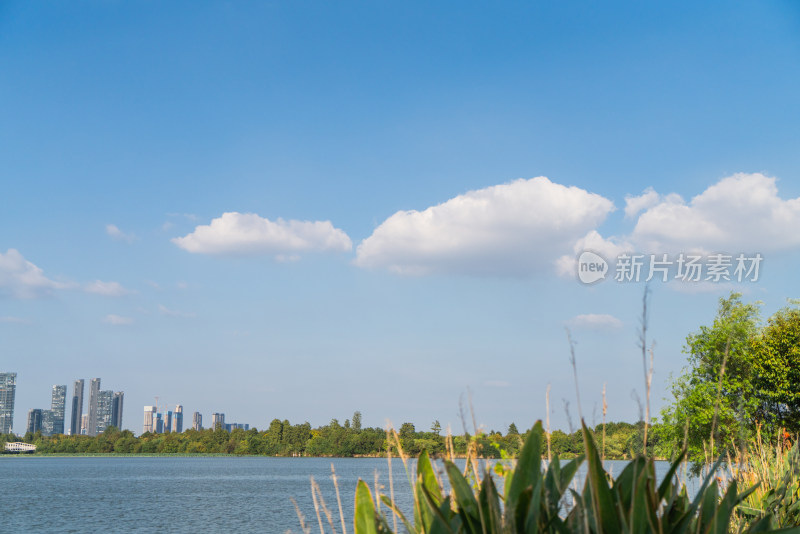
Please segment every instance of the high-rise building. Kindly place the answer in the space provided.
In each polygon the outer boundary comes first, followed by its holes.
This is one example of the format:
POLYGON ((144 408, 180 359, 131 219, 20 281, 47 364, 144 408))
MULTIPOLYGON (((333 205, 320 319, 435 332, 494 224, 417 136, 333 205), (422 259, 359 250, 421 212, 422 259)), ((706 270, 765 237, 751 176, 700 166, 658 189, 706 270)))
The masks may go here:
POLYGON ((157 407, 153 406, 144 406, 144 416, 143 433, 155 431, 154 421, 157 410, 157 407))
POLYGON ((54 431, 55 422, 54 418, 54 414, 52 410, 41 410, 41 426, 40 428, 42 435, 47 436, 53 435, 54 431))
POLYGON ((83 413, 83 403, 84 383, 84 379, 79 379, 74 382, 73 390, 71 420, 70 435, 81 435, 81 421, 83 413))
POLYGON ((202 415, 198 412, 194 412, 193 417, 192 426, 193 430, 201 430, 203 429, 202 420, 202 415))
POLYGON ((92 378, 90 384, 90 392, 88 408, 88 416, 86 430, 87 435, 92 436, 97 435, 98 422, 98 407, 101 378, 92 378))
POLYGON ((55 385, 52 387, 51 406, 52 428, 47 430, 50 431, 49 435, 64 434, 66 397, 67 385, 55 385))
POLYGON ((87 435, 88 429, 88 414, 83 414, 81 418, 81 422, 80 433, 82 435, 87 435))
POLYGON ((183 409, 182 405, 176 405, 175 411, 173 415, 173 431, 179 433, 183 433, 183 409))
POLYGON ((122 430, 122 420, 123 408, 124 392, 115 392, 113 395, 111 425, 115 426, 120 430, 122 430))
POLYGON ((106 390, 102 391, 99 391, 97 397, 97 419, 96 423, 95 434, 99 434, 105 431, 112 423, 113 403, 114 392, 111 390, 106 390))
POLYGON ((163 433, 164 431, 164 423, 163 418, 161 413, 157 413, 156 415, 155 426, 155 430, 154 428, 155 433, 163 433))
POLYGON ((16 378, 17 373, 0 373, 0 434, 7 434, 12 432, 13 424, 16 378))
POLYGON ((165 419, 164 432, 168 433, 172 432, 173 416, 173 412, 168 410, 165 415, 165 419))
POLYGON ((26 432, 35 433, 42 429, 42 414, 43 410, 39 409, 30 409, 28 412, 27 427, 26 432))
POLYGON ((212 413, 212 427, 215 431, 220 428, 225 429, 225 417, 224 413, 212 413))

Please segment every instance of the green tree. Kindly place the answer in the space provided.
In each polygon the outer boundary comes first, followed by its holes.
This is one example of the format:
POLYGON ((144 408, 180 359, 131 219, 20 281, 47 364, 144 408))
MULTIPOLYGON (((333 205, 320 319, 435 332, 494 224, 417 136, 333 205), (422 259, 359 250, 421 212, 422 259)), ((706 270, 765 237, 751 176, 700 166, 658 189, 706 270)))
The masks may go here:
POLYGON ((729 297, 720 299, 717 315, 711 327, 701 326, 699 331, 688 336, 684 350, 688 355, 688 366, 672 384, 673 402, 662 410, 661 416, 663 423, 658 436, 663 445, 659 452, 671 454, 680 449, 685 439, 690 459, 695 462, 702 462, 730 450, 734 444, 741 446, 753 431, 759 404, 759 393, 756 386, 754 370, 755 354, 752 343, 759 333, 759 303, 744 304, 739 293, 732 293, 729 297))
POLYGON ((794 306, 785 308, 772 315, 760 334, 753 341, 753 350, 756 356, 753 363, 754 385, 758 392, 759 402, 756 412, 756 419, 763 427, 764 433, 773 437, 784 428, 791 433, 800 432, 800 310, 796 306, 797 302, 793 302, 794 306))
POLYGON ((352 426, 353 430, 357 432, 361 431, 362 427, 362 415, 360 411, 355 411, 352 417, 352 426))
POLYGON ((432 425, 431 430, 436 436, 439 436, 441 431, 441 425, 439 421, 435 420, 432 425))

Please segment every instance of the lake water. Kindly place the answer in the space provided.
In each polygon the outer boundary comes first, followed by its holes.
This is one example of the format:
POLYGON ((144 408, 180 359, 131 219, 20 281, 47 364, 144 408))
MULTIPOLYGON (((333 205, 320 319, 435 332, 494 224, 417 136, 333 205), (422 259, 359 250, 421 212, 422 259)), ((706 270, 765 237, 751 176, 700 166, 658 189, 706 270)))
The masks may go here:
MULTIPOLYGON (((309 485, 312 475, 320 486, 325 500, 334 515, 337 531, 341 533, 335 489, 330 477, 332 462, 336 469, 347 528, 351 534, 354 494, 357 480, 363 477, 372 487, 377 471, 381 485, 389 486, 387 459, 232 457, 72 457, 0 456, 0 524, 5 532, 257 532, 271 533, 302 532, 292 499, 296 500, 313 532, 320 532, 309 485)), ((411 496, 402 462, 394 458, 392 466, 396 500, 403 510, 411 510, 411 496)), ((618 474, 627 462, 606 462, 613 473, 618 474)), ((661 477, 667 469, 666 462, 658 462, 657 468, 661 477)))

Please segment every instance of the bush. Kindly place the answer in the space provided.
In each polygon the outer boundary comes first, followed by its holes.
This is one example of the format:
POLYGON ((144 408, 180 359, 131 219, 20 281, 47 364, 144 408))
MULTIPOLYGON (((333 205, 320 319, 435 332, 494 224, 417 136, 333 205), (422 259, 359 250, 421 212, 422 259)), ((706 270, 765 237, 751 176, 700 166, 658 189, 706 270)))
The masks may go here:
MULTIPOLYGON (((713 465, 694 499, 689 498, 685 486, 679 483, 676 474, 686 455, 685 451, 673 462, 665 479, 657 483, 654 459, 637 455, 613 481, 605 470, 591 432, 583 425, 583 455, 564 464, 556 457, 542 470, 544 432, 539 421, 528 435, 515 466, 502 468, 503 492, 498 491, 493 473, 489 470, 478 473, 476 462, 463 473, 452 461, 444 460, 444 467, 452 490, 448 495, 437 478, 428 454, 424 451, 419 455, 414 493, 414 516, 407 518, 385 494, 379 497, 396 515, 406 532, 414 534, 433 533, 497 534, 502 533, 669 533, 678 534, 701 533, 726 534, 736 522, 737 507, 752 494, 755 487, 739 494, 735 478, 723 491, 714 475, 722 460, 713 465), (582 493, 569 488, 580 464, 586 461, 588 466, 582 493)), ((354 525, 356 534, 393 533, 389 519, 376 507, 369 486, 361 479, 356 488, 354 525)), ((773 511, 768 509, 761 514, 739 524, 738 532, 766 532, 775 527, 773 511)))

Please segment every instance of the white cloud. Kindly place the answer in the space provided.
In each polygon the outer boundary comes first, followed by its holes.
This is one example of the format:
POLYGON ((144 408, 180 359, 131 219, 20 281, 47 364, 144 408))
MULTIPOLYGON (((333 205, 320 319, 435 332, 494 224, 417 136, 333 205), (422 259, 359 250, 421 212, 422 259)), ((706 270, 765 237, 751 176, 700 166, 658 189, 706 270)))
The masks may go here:
POLYGON ((643 252, 669 252, 692 251, 715 252, 760 252, 795 248, 800 246, 800 233, 795 230, 800 227, 800 198, 785 200, 779 197, 775 179, 759 173, 751 174, 739 173, 721 180, 687 202, 677 195, 669 195, 643 212, 639 217, 630 238, 643 252))
POLYGON ((89 293, 112 297, 118 297, 130 294, 132 291, 125 289, 122 285, 117 282, 105 282, 98 280, 90 283, 88 283, 84 286, 84 290, 89 293))
POLYGON ((163 305, 159 304, 158 309, 159 313, 163 315, 172 317, 191 318, 195 317, 195 313, 182 312, 169 309, 163 305))
POLYGON ((648 187, 640 196, 625 196, 626 205, 624 211, 626 218, 632 218, 642 211, 647 209, 657 204, 661 197, 654 191, 652 187, 648 187))
POLYGON ((614 316, 607 314, 582 314, 574 317, 568 322, 570 326, 577 328, 600 329, 618 328, 623 326, 623 322, 614 316))
POLYGON ((15 249, 8 249, 5 254, 0 253, 0 296, 6 295, 16 298, 34 298, 52 294, 53 290, 71 287, 71 284, 55 281, 44 276, 42 269, 27 260, 15 249))
MULTIPOLYGON (((800 232, 795 231, 800 225, 800 198, 784 199, 779 196, 775 178, 758 173, 751 174, 739 173, 721 180, 687 202, 678 194, 659 195, 650 188, 640 197, 627 197, 626 215, 639 213, 632 231, 626 235, 605 238, 594 230, 575 242, 572 255, 561 256, 555 265, 560 275, 576 276, 576 256, 585 249, 597 252, 612 264, 620 253, 632 253, 676 256, 681 253, 705 255, 719 253, 732 255, 745 254, 747 258, 757 253, 794 249, 800 248, 800 232)), ((716 291, 720 284, 715 284, 711 287, 699 287, 693 282, 673 289, 686 292, 716 291)))
POLYGON ((130 243, 136 240, 136 236, 132 233, 126 233, 120 230, 116 225, 112 224, 106 224, 106 233, 113 239, 117 241, 122 241, 130 243))
POLYGON ((559 256, 569 251, 574 242, 601 223, 614 208, 611 200, 576 187, 568 187, 554 183, 544 176, 531 179, 523 179, 466 193, 421 211, 414 210, 397 212, 386 220, 358 246, 355 264, 365 268, 385 268, 398 274, 421 275, 436 273, 456 273, 482 275, 525 275, 551 267, 559 256))
POLYGON ((623 253, 629 253, 634 250, 634 246, 630 243, 626 241, 620 241, 615 238, 605 239, 596 230, 592 230, 583 237, 577 240, 573 246, 573 254, 562 256, 556 260, 556 271, 559 275, 567 277, 574 277, 577 272, 577 258, 580 253, 584 251, 591 251, 601 256, 607 261, 612 262, 619 255, 623 253))
POLYGON ((270 254, 280 257, 308 251, 324 251, 345 252, 352 250, 352 242, 345 232, 334 227, 330 221, 311 221, 285 220, 278 218, 275 222, 254 214, 243 214, 236 212, 227 212, 220 217, 212 220, 209 225, 199 225, 189 235, 172 239, 173 243, 191 253, 230 255, 270 254))
POLYGON ((133 318, 121 316, 113 314, 108 314, 103 320, 105 323, 116 326, 120 326, 129 325, 134 322, 133 318))

